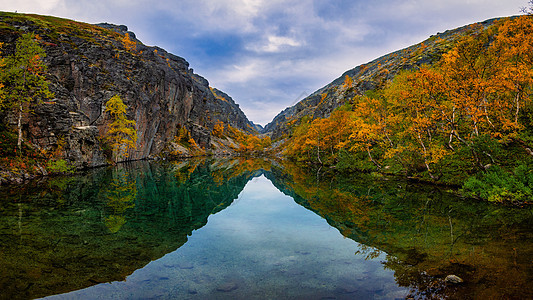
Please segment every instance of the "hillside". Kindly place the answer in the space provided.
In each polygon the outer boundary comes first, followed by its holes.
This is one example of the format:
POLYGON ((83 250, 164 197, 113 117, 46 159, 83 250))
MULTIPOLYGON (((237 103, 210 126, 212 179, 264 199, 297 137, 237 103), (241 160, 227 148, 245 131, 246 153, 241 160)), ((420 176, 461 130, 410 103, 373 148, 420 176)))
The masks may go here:
POLYGON ((486 21, 465 26, 434 35, 422 42, 398 51, 385 55, 363 65, 358 66, 347 71, 330 83, 316 91, 293 106, 287 108, 281 112, 264 128, 264 132, 272 134, 272 139, 277 139, 290 133, 289 127, 298 123, 302 117, 308 116, 313 119, 318 118, 328 117, 333 110, 341 106, 356 95, 364 95, 366 92, 382 88, 402 70, 415 69, 425 64, 432 64, 440 59, 442 55, 453 47, 463 36, 479 33, 494 23, 497 19, 491 19, 486 21), (347 76, 351 82, 349 86, 345 83, 347 76))
MULTIPOLYGON (((221 150, 218 143, 213 143, 212 132, 216 123, 220 121, 226 128, 230 126, 247 134, 255 132, 246 116, 229 96, 217 97, 206 79, 194 73, 186 60, 157 47, 146 46, 140 41, 123 25, 102 24, 94 25, 48 16, 0 13, 0 41, 3 45, 2 54, 5 58, 14 53, 16 42, 23 33, 35 33, 39 44, 45 51, 47 56, 42 59, 47 68, 46 78, 54 97, 41 103, 32 103, 32 113, 25 114, 22 121, 23 135, 28 147, 39 152, 55 152, 59 156, 77 167, 92 167, 106 164, 110 161, 101 139, 111 123, 111 118, 105 111, 105 103, 115 95, 120 96, 127 107, 126 114, 128 119, 135 121, 138 138, 134 149, 130 149, 123 160, 138 160, 167 154, 190 155, 191 149, 199 153, 206 153, 233 150, 227 147, 221 150), (186 145, 177 139, 180 134, 186 145)), ((13 113, 3 109, 0 119, 13 128, 18 121, 13 113)))
POLYGON ((533 58, 531 51, 533 44, 533 19, 530 15, 485 21, 442 33, 414 46, 395 52, 348 71, 331 83, 277 116, 266 128, 283 155, 292 160, 341 172, 374 172, 398 175, 420 181, 461 186, 463 195, 501 202, 517 204, 530 203, 533 192, 533 134, 533 58))

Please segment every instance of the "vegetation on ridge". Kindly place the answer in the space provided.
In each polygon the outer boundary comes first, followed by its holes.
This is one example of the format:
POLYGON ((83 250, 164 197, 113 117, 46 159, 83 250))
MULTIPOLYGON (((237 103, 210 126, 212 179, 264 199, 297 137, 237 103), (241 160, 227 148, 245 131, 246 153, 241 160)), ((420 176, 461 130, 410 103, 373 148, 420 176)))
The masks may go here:
MULTIPOLYGON (((0 144, 0 153, 2 157, 0 167, 14 173, 56 173, 71 172, 72 168, 65 161, 57 156, 63 146, 60 142, 54 151, 38 151, 23 141, 22 118, 33 111, 34 106, 54 96, 48 88, 49 83, 46 78, 46 66, 41 59, 47 55, 40 45, 40 37, 31 33, 25 33, 17 40, 14 53, 0 59, 0 114, 12 113, 16 118, 16 134, 7 128, 4 124, 0 124, 0 133, 2 137, 0 144)), ((2 177, 6 174, 2 173, 2 177)))
MULTIPOLYGON (((402 174, 423 180, 463 186, 464 192, 468 195, 500 202, 527 203, 533 196, 533 183, 531 179, 533 160, 532 148, 533 110, 531 95, 533 84, 533 56, 530 50, 533 46, 533 17, 523 16, 518 18, 502 20, 480 33, 466 36, 433 66, 423 65, 417 69, 400 72, 393 80, 382 87, 368 92, 364 95, 356 95, 326 118, 301 118, 285 144, 285 154, 294 160, 332 166, 342 171, 366 170, 402 174)), ((344 85, 349 90, 352 80, 347 75, 344 85)))

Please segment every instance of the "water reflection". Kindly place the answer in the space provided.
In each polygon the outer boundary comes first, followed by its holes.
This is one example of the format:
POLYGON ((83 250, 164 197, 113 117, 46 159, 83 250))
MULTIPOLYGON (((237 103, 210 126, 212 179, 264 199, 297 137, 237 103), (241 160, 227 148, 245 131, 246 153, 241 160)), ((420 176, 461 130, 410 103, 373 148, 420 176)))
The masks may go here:
MULTIPOLYGON (((359 248, 357 243, 343 237, 323 219, 295 203, 291 198, 280 193, 264 176, 252 179, 232 205, 220 213, 210 216, 208 224, 194 232, 187 243, 178 249, 136 271, 124 281, 99 285, 83 290, 51 298, 89 298, 103 299, 110 295, 119 299, 137 298, 213 299, 284 299, 289 298, 318 299, 332 297, 343 299, 392 299, 405 296, 406 290, 396 285, 392 271, 384 270, 378 260, 366 262, 363 257, 353 255, 359 248)), ((384 254, 377 259, 386 259, 384 254)))
POLYGON ((111 210, 110 215, 105 218, 105 224, 112 233, 117 233, 126 222, 125 213, 127 209, 135 207, 135 201, 137 194, 137 190, 135 178, 129 178, 133 176, 121 170, 114 173, 111 182, 102 191, 103 194, 107 201, 107 205, 111 210))
POLYGON ((411 288, 409 298, 445 298, 464 299, 517 298, 522 299, 530 297, 533 268, 531 260, 533 256, 532 233, 533 217, 531 208, 522 209, 501 207, 459 198, 452 192, 434 187, 367 175, 352 177, 323 177, 307 176, 305 170, 290 165, 269 177, 280 190, 294 198, 296 202, 326 218, 331 225, 339 229, 344 236, 369 247, 361 252, 371 258, 379 252, 388 254, 383 266, 394 271, 397 284, 411 288), (445 282, 446 275, 457 275, 466 281, 462 285, 450 285, 445 282))
POLYGON ((0 298, 11 299, 15 298, 26 299, 66 292, 105 282, 122 280, 135 270, 183 245, 192 231, 206 225, 208 216, 225 208, 235 199, 251 177, 251 173, 243 172, 221 183, 214 180, 211 175, 212 169, 206 164, 187 163, 183 165, 141 162, 133 164, 120 165, 114 168, 92 170, 79 177, 55 178, 50 181, 26 186, 19 190, 1 189, 0 218, 0 261, 2 268, 0 278, 0 298), (187 179, 183 179, 188 174, 195 174, 187 179))
POLYGON ((352 177, 330 177, 289 164, 265 160, 227 160, 162 163, 141 162, 87 172, 84 176, 55 179, 18 190, 0 189, 0 197, 6 199, 0 203, 0 259, 3 269, 0 279, 0 298, 35 298, 83 289, 60 297, 93 298, 172 298, 317 298, 446 298, 527 298, 532 278, 532 209, 505 208, 459 199, 450 191, 367 175, 352 177), (462 285, 447 285, 443 278, 451 273, 466 280, 462 285))

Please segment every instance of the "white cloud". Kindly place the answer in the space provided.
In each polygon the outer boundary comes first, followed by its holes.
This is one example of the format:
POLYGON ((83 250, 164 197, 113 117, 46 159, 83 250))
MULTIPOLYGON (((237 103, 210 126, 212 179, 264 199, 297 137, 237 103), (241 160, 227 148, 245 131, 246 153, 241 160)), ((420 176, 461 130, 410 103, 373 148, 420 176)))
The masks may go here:
POLYGON ((249 50, 254 51, 260 53, 262 52, 271 53, 283 52, 285 50, 289 50, 289 48, 298 47, 305 44, 293 38, 284 36, 270 35, 266 36, 266 40, 261 43, 252 43, 245 47, 249 50))
POLYGON ((279 36, 268 36, 268 43, 264 48, 263 50, 267 52, 279 52, 282 47, 288 46, 293 47, 297 47, 301 45, 301 43, 292 38, 279 36))
POLYGON ((264 62, 258 59, 249 59, 249 60, 242 62, 239 64, 233 65, 223 69, 215 71, 213 80, 223 86, 236 83, 243 83, 251 81, 256 79, 261 76, 262 71, 266 68, 264 62))

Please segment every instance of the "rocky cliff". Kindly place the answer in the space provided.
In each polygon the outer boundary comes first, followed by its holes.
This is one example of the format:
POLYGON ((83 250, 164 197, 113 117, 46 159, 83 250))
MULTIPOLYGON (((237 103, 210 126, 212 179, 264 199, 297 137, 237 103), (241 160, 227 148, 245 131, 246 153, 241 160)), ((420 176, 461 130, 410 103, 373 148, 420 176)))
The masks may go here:
MULTIPOLYGON (((127 27, 108 24, 93 25, 47 16, 0 13, 0 42, 4 43, 2 50, 3 55, 13 54, 15 42, 23 33, 32 32, 38 35, 40 44, 48 54, 44 60, 48 68, 47 76, 50 83, 50 89, 55 95, 55 99, 34 106, 33 113, 24 117, 23 124, 25 139, 38 149, 55 149, 59 144, 63 144, 63 157, 78 167, 92 167, 107 164, 100 139, 107 129, 111 119, 104 112, 106 103, 113 95, 119 95, 127 106, 127 118, 135 120, 138 137, 136 149, 130 151, 127 159, 137 160, 152 157, 164 153, 180 128, 186 128, 199 146, 209 152, 211 145, 211 133, 215 123, 219 120, 226 124, 248 132, 254 131, 245 115, 230 97, 217 97, 210 88, 207 80, 193 73, 186 60, 157 47, 149 47, 141 43, 127 27)), ((1 118, 14 125, 14 117, 6 113, 1 118)))
POLYGON ((378 58, 366 64, 358 66, 347 71, 329 84, 316 91, 293 106, 287 108, 281 112, 264 128, 263 132, 271 134, 272 138, 276 139, 290 133, 290 124, 297 124, 300 119, 305 116, 316 118, 328 117, 333 110, 344 104, 356 95, 363 95, 367 92, 381 88, 401 71, 416 68, 424 64, 432 64, 440 59, 442 55, 452 48, 456 42, 466 35, 477 33, 493 24, 497 19, 492 19, 486 21, 465 26, 434 35, 420 43, 378 58))

